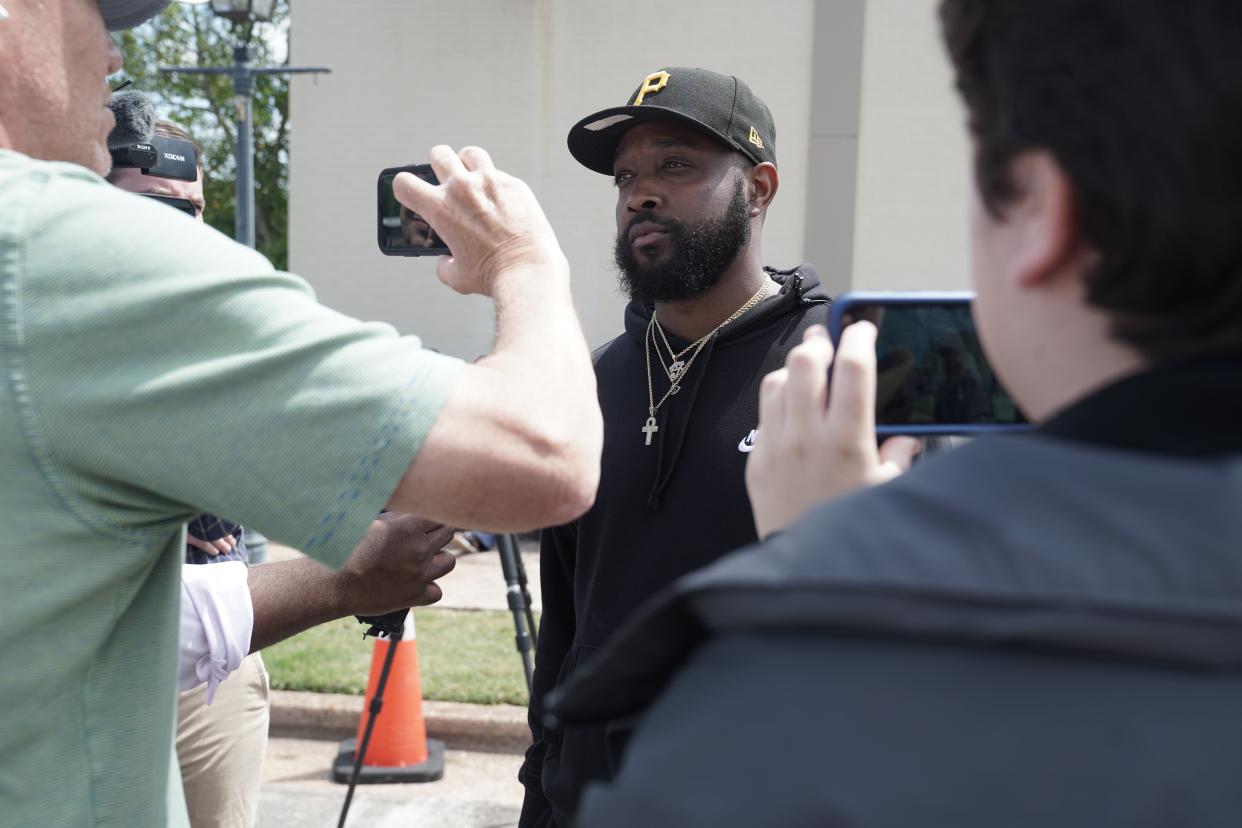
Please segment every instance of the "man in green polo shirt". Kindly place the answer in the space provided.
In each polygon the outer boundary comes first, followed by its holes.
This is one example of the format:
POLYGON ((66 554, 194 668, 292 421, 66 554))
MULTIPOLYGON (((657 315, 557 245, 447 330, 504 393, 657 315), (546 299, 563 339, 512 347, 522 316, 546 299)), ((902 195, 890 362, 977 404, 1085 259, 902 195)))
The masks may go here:
POLYGON ((304 280, 274 271, 265 258, 176 212, 105 184, 111 123, 105 77, 120 68, 120 55, 105 30, 137 25, 167 5, 167 0, 0 0, 0 406, 0 821, 17 826, 183 826, 186 818, 172 752, 179 574, 185 519, 205 510, 257 525, 327 564, 340 564, 384 505, 451 525, 513 531, 569 521, 590 506, 597 483, 601 428, 590 361, 570 298, 568 265, 530 189, 500 171, 480 149, 430 151, 443 186, 399 178, 397 196, 434 226, 456 254, 438 265, 439 278, 458 292, 488 295, 498 307, 494 353, 471 365, 424 350, 386 325, 362 323, 318 305, 304 280), (234 473, 243 458, 256 475, 234 473))

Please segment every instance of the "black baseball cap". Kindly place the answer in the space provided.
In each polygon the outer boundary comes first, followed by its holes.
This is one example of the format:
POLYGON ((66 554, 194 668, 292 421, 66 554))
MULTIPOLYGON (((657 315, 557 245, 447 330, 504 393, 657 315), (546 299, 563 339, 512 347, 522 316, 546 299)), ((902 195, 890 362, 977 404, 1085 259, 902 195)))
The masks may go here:
POLYGON ((579 121, 568 133, 568 147, 574 158, 589 169, 612 176, 617 145, 626 131, 640 123, 657 120, 680 122, 713 136, 729 148, 740 152, 756 164, 765 162, 776 163, 774 122, 766 105, 738 78, 699 68, 669 67, 649 74, 630 97, 628 105, 602 110, 579 121))

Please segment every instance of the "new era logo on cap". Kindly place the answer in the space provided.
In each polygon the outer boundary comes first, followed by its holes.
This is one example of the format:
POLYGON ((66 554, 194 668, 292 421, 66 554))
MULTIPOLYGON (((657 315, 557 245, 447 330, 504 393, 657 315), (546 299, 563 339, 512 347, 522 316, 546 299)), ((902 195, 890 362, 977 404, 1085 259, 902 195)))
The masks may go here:
POLYGON ((667 67, 647 75, 628 99, 631 103, 599 112, 582 120, 571 129, 568 138, 569 149, 578 161, 594 171, 611 175, 617 144, 628 129, 645 121, 668 120, 683 123, 713 136, 726 146, 743 154, 754 163, 775 162, 775 130, 770 110, 744 83, 735 77, 697 68, 667 67))

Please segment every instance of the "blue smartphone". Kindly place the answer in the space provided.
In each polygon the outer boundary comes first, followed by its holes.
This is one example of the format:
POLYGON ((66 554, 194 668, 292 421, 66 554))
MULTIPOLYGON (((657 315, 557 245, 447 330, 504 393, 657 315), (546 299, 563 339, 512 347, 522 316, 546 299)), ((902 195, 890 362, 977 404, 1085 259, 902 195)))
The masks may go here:
POLYGON ((870 321, 878 327, 876 431, 880 435, 967 435, 983 433, 1025 431, 1032 427, 1001 384, 983 352, 971 313, 972 292, 848 292, 835 300, 830 312, 829 333, 835 348, 845 327, 857 321, 870 321))

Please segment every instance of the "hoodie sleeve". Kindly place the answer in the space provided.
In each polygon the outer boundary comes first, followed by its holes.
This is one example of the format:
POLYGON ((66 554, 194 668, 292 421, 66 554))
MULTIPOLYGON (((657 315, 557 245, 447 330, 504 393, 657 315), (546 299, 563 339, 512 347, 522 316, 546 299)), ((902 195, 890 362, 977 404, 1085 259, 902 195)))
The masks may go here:
POLYGON ((575 637, 576 625, 574 606, 574 567, 577 538, 577 522, 542 531, 541 535, 540 564, 542 611, 536 650, 533 684, 528 712, 528 720, 533 739, 518 775, 525 788, 525 796, 519 824, 520 828, 540 828, 553 825, 550 805, 545 796, 542 783, 543 766, 549 751, 549 741, 558 743, 557 735, 544 732, 545 701, 549 692, 554 689, 575 637))

